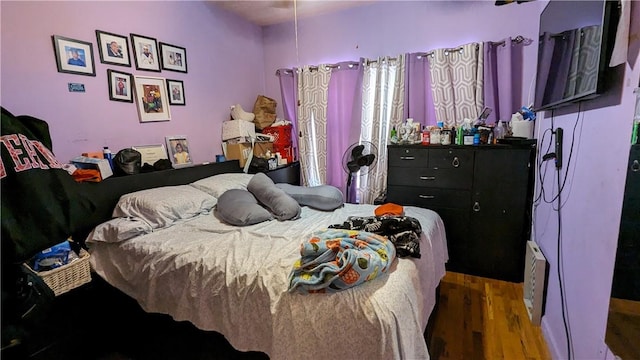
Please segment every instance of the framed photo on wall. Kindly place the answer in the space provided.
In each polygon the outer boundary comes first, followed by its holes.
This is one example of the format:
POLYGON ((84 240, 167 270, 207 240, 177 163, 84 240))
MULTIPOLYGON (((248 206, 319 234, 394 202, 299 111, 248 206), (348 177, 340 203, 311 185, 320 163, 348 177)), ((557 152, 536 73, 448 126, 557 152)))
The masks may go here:
POLYGON ((136 69, 160 72, 160 61, 158 58, 158 48, 156 39, 153 38, 135 34, 130 34, 136 67, 136 69))
POLYGON ((171 120, 170 109, 168 98, 166 83, 165 78, 141 76, 134 76, 135 93, 140 122, 167 121, 171 120))
POLYGON ((111 64, 131 67, 129 52, 128 37, 107 32, 96 30, 96 34, 99 53, 101 63, 111 64))
POLYGON ((107 71, 109 88, 109 99, 114 101, 133 102, 132 87, 133 80, 131 74, 108 69, 107 71))
POLYGON ((88 42, 73 39, 56 35, 53 35, 52 38, 55 56, 58 72, 77 74, 91 76, 96 76, 92 46, 92 44, 88 42))
POLYGON ((160 42, 160 56, 162 65, 162 69, 166 70, 182 72, 187 73, 187 67, 186 48, 181 47, 160 42))
POLYGON ((185 98, 183 81, 177 80, 173 80, 167 79, 167 88, 169 96, 169 103, 172 105, 186 105, 186 102, 185 98))
POLYGON ((189 153, 189 147, 188 142, 185 136, 167 136, 166 139, 167 150, 172 164, 174 168, 189 166, 193 165, 193 162, 189 153))

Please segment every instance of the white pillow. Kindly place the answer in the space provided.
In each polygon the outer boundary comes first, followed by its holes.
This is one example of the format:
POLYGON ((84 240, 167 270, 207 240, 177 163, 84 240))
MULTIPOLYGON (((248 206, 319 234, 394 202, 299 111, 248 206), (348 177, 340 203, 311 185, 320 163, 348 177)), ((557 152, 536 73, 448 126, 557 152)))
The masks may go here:
POLYGON ((139 218, 150 224, 153 229, 168 227, 178 220, 191 218, 197 215, 210 212, 217 202, 216 198, 189 185, 178 185, 176 186, 168 186, 143 190, 121 196, 120 199, 113 212, 113 217, 130 217, 139 218))
POLYGON ((239 173, 226 173, 212 176, 191 183, 190 185, 215 197, 218 198, 226 191, 232 189, 239 189, 246 190, 249 182, 253 177, 253 174, 239 173))
POLYGON ((124 218, 115 218, 96 226, 86 239, 86 243, 99 242, 119 242, 127 240, 137 236, 149 233, 153 231, 150 225, 146 222, 137 218, 124 218))

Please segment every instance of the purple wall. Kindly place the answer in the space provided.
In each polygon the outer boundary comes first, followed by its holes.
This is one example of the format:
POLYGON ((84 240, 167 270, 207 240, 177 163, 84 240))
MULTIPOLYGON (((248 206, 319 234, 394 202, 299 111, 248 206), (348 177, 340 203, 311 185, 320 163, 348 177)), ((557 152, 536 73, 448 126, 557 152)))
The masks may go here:
POLYGON ((15 2, 1 1, 1 105, 16 115, 27 114, 46 120, 50 125, 54 152, 61 161, 67 161, 83 152, 99 150, 107 144, 114 152, 122 148, 139 145, 164 143, 165 136, 186 135, 189 141, 191 155, 195 163, 214 161, 215 155, 221 153, 221 123, 229 118, 229 106, 238 102, 246 109, 252 109, 256 97, 264 88, 262 29, 220 9, 210 2, 183 1, 125 2, 37 2, 33 1, 15 2), (136 70, 132 58, 132 67, 113 66, 100 63, 95 34, 96 29, 127 36, 132 33, 153 37, 160 41, 185 47, 187 51, 188 74, 166 71, 160 73, 136 70), (186 106, 171 106, 172 121, 167 122, 139 123, 136 103, 125 103, 108 100, 107 68, 140 75, 155 76, 184 81, 186 106), (57 73, 51 37, 55 34, 92 43, 97 77, 57 73), (85 83, 86 93, 69 93, 66 87, 69 82, 85 83))
MULTIPOLYGON (((576 359, 604 359, 609 355, 604 339, 614 258, 616 249, 633 111, 635 100, 633 90, 638 84, 640 69, 638 58, 639 36, 637 27, 632 32, 630 63, 634 66, 624 65, 625 74, 617 85, 606 96, 584 104, 576 132, 574 153, 563 198, 562 218, 565 285, 576 359)), ((266 88, 268 95, 280 100, 278 81, 274 73, 277 68, 327 63, 408 52, 425 51, 441 47, 450 47, 474 41, 496 40, 509 36, 521 35, 537 39, 539 16, 547 1, 540 1, 496 7, 493 1, 438 1, 408 2, 394 1, 368 5, 334 14, 299 20, 298 35, 299 48, 297 60, 293 22, 264 28, 266 88)), ((556 250, 557 214, 545 202, 536 209, 534 217, 534 239, 539 243, 550 262, 551 271, 546 312, 541 325, 554 359, 566 358, 563 326, 557 277, 557 254, 556 250)), ((526 46, 523 75, 522 104, 532 103, 532 93, 538 46, 526 46)), ((575 107, 555 112, 554 125, 565 129, 565 157, 568 157, 573 126, 577 113, 575 107)), ((540 121, 535 125, 542 131, 550 126, 551 113, 539 113, 540 121)), ((640 5, 634 2, 632 23, 640 24, 640 5)), ((551 192, 554 180, 550 174, 545 182, 545 191, 551 192)))

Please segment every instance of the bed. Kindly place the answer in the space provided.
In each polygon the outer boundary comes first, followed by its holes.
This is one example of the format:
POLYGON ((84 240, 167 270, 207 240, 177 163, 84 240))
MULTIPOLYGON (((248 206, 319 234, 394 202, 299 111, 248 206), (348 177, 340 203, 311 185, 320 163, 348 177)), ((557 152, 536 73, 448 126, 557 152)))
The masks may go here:
MULTIPOLYGON (((200 329, 219 332, 239 351, 261 351, 273 359, 308 359, 334 357, 378 359, 428 359, 429 355, 423 333, 436 303, 436 289, 445 272, 445 264, 448 258, 444 226, 439 216, 431 210, 405 206, 405 215, 419 220, 422 228, 420 239, 420 258, 396 258, 385 275, 346 290, 325 294, 304 294, 288 291, 290 274, 294 263, 300 258, 300 243, 314 232, 345 221, 350 216, 373 216, 376 206, 347 204, 333 211, 320 211, 303 205, 298 219, 287 221, 271 220, 248 226, 233 226, 219 220, 213 209, 170 221, 161 221, 151 230, 133 226, 123 217, 108 219, 97 226, 87 238, 93 270, 108 283, 136 300, 146 312, 170 315, 175 321, 188 321, 200 329)), ((110 196, 156 186, 163 207, 185 202, 184 187, 199 179, 213 180, 215 175, 229 169, 226 164, 206 171, 190 169, 168 170, 185 174, 168 183, 166 175, 160 184, 150 180, 152 175, 146 174, 145 182, 130 181, 111 186, 110 196)), ((215 190, 219 194, 242 183, 224 180, 215 190)), ((137 204, 141 201, 134 192, 128 200, 137 204)), ((229 176, 249 176, 243 173, 229 176)))

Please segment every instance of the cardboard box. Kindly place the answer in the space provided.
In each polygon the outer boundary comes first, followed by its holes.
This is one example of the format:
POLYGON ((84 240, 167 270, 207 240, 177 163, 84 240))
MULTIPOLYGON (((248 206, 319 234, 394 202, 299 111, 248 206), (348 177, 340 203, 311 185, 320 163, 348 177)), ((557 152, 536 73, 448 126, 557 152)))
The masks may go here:
POLYGON ((255 138, 255 123, 243 120, 230 120, 228 121, 224 121, 222 125, 222 139, 223 141, 235 138, 244 137, 255 138))
POLYGON ((71 159, 72 164, 78 168, 83 169, 96 169, 100 172, 101 178, 103 180, 113 175, 113 172, 110 165, 109 161, 105 159, 99 159, 81 156, 71 159))
MULTIPOLYGON (((223 150, 225 154, 225 158, 229 160, 239 160, 240 164, 240 167, 244 167, 249 156, 252 150, 252 144, 248 142, 244 143, 237 143, 223 142, 223 150)), ((274 154, 273 147, 273 143, 269 142, 255 142, 253 149, 254 156, 259 157, 264 157, 268 151, 274 154)))

